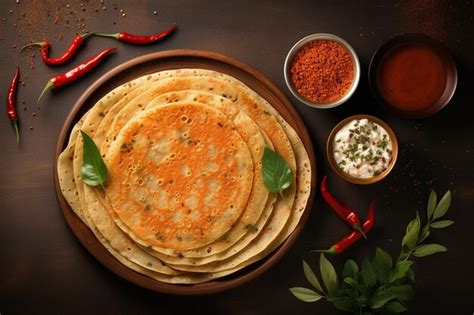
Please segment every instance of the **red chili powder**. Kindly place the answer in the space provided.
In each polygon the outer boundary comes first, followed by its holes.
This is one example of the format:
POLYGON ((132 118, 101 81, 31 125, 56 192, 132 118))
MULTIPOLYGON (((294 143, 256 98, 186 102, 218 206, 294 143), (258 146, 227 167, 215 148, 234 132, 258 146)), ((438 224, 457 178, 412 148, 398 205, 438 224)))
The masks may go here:
POLYGON ((352 58, 347 49, 335 41, 327 40, 318 40, 307 43, 296 53, 291 66, 291 78, 297 92, 310 101, 319 104, 326 104, 334 102, 343 97, 350 87, 354 77, 354 67, 352 58))

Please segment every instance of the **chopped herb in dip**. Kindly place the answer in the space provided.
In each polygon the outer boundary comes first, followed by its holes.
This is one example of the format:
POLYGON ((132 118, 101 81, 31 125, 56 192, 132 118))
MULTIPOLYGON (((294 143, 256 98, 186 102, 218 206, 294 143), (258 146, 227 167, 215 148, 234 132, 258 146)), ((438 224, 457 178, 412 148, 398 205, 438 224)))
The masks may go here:
POLYGON ((384 128, 377 124, 367 119, 361 119, 352 121, 339 130, 334 139, 333 147, 335 160, 339 167, 346 173, 352 176, 360 178, 369 178, 381 174, 388 166, 392 158, 392 142, 388 134, 384 128))

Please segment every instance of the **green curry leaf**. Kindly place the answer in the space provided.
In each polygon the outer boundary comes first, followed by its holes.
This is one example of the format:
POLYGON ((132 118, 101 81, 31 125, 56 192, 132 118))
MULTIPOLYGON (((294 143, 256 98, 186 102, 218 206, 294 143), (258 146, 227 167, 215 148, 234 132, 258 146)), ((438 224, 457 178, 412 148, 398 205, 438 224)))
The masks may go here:
MULTIPOLYGON (((304 272, 309 281, 316 289, 327 288, 328 294, 323 296, 326 301, 332 303, 336 309, 357 314, 379 314, 401 313, 407 310, 406 303, 414 298, 414 290, 415 276, 412 266, 414 262, 409 257, 423 257, 448 250, 442 245, 433 243, 425 245, 424 240, 430 236, 430 228, 439 229, 453 225, 453 221, 438 218, 444 217, 450 205, 451 199, 449 190, 436 205, 436 193, 432 192, 428 202, 426 215, 427 223, 422 226, 418 211, 415 218, 408 225, 402 241, 401 253, 395 261, 387 251, 377 248, 372 260, 366 256, 363 260, 360 269, 356 262, 350 259, 346 261, 343 268, 338 275, 332 264, 321 253, 319 264, 323 287, 319 282, 316 276, 307 264, 303 262, 304 272)), ((309 289, 292 288, 292 293, 300 299, 308 301, 316 301, 321 299, 320 293, 309 289)))
POLYGON ((303 268, 305 276, 310 284, 318 290, 320 291, 318 292, 324 292, 317 277, 307 262, 303 260, 303 268))
POLYGON ((448 190, 442 198, 434 210, 433 219, 437 219, 445 215, 447 211, 449 208, 451 201, 451 192, 448 190))
POLYGON ((287 163, 280 155, 272 150, 267 146, 265 146, 264 151, 262 158, 262 173, 263 181, 268 190, 275 193, 281 193, 292 184, 293 180, 292 172, 287 163))
POLYGON ((107 167, 103 161, 99 150, 94 142, 86 133, 81 130, 82 137, 83 141, 83 158, 81 170, 81 177, 85 184, 92 186, 96 186, 103 185, 107 178, 108 174, 107 167))
POLYGON ((320 257, 320 271, 323 282, 330 296, 333 296, 336 291, 338 287, 338 277, 336 272, 333 266, 329 261, 324 255, 325 254, 321 254, 320 257))
POLYGON ((414 249, 413 255, 416 257, 423 257, 437 253, 447 251, 447 247, 437 244, 425 244, 419 246, 414 249))
POLYGON ((427 206, 427 214, 428 220, 431 220, 433 216, 435 208, 436 208, 437 200, 437 195, 435 191, 433 189, 430 194, 427 206))
POLYGON ((301 287, 294 287, 289 289, 292 294, 297 298, 302 301, 307 302, 315 302, 323 298, 324 297, 320 294, 310 289, 301 287))

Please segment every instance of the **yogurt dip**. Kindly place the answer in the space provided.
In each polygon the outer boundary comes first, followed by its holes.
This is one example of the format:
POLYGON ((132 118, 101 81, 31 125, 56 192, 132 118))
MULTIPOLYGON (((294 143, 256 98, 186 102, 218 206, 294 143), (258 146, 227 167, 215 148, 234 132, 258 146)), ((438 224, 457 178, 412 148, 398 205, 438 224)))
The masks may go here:
POLYGON ((385 129, 378 124, 368 119, 361 119, 359 120, 353 120, 338 131, 334 137, 333 148, 333 152, 334 158, 339 168, 351 176, 358 178, 368 178, 376 176, 382 173, 388 167, 393 156, 392 151, 392 142, 389 135, 385 129))

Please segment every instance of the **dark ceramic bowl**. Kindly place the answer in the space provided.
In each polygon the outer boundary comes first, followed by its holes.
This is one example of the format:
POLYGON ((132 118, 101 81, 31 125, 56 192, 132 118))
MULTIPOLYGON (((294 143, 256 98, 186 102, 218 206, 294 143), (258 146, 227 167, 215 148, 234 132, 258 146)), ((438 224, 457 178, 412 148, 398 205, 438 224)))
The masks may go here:
POLYGON ((373 94, 377 101, 389 110, 400 117, 413 119, 426 117, 435 114, 447 105, 451 99, 456 89, 457 83, 457 70, 453 59, 448 49, 435 40, 427 36, 420 34, 407 33, 394 36, 382 45, 374 54, 371 60, 369 68, 369 83, 373 94), (416 111, 406 111, 396 107, 385 98, 380 91, 377 78, 377 71, 384 57, 395 49, 408 44, 421 44, 435 52, 441 59, 445 68, 447 77, 444 91, 437 101, 430 106, 424 109, 416 111))

